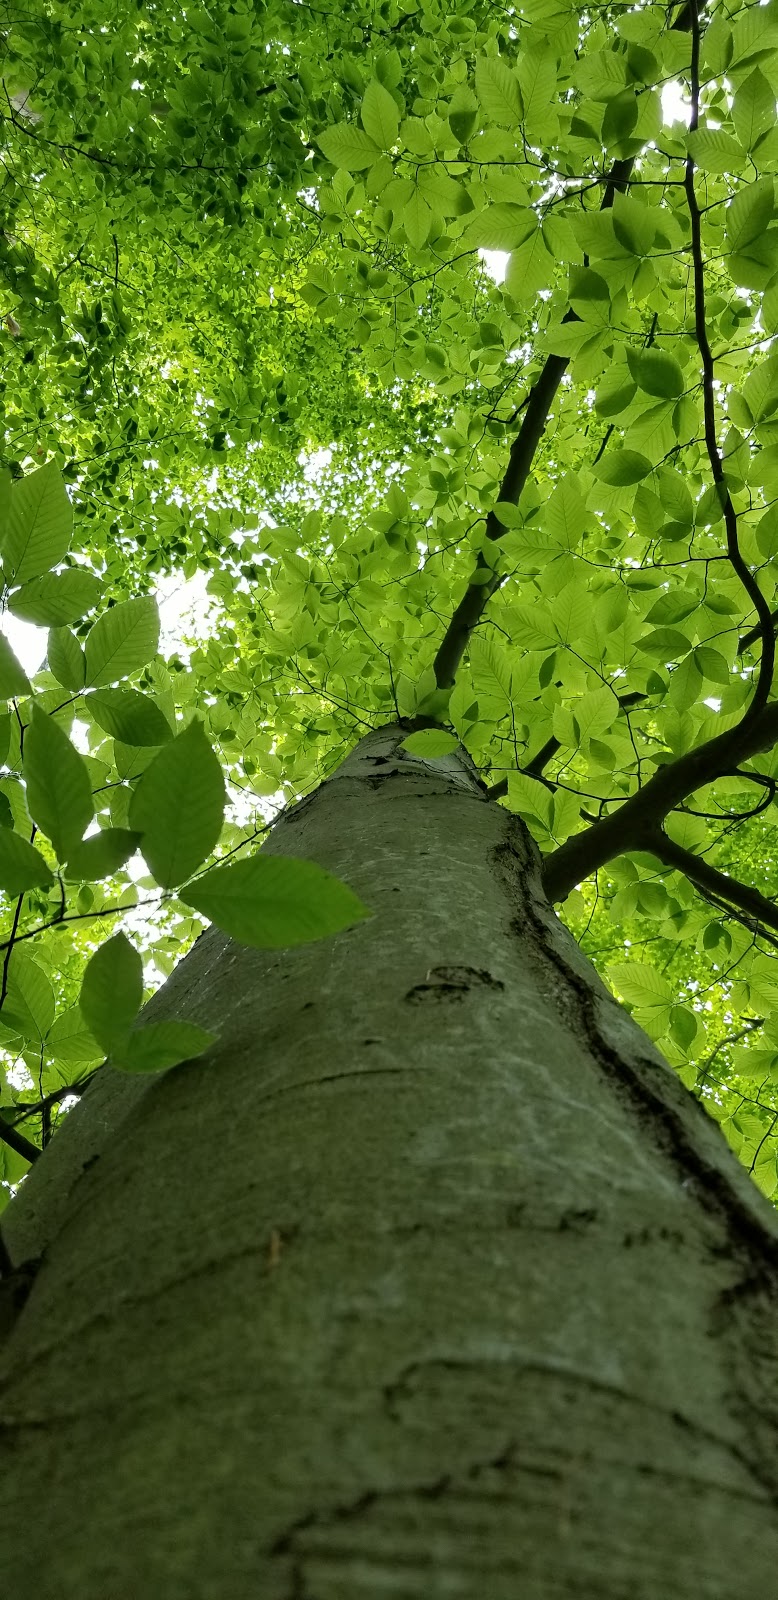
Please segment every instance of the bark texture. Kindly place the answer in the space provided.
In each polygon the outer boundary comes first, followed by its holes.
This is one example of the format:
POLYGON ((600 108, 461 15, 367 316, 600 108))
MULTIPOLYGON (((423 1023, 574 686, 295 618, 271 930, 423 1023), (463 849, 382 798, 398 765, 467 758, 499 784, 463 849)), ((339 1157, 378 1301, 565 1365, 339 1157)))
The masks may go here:
POLYGON ((340 874, 376 913, 371 921, 333 940, 276 955, 245 950, 209 930, 150 1005, 154 1016, 187 1016, 221 1033, 209 1057, 147 1081, 104 1071, 26 1183, 5 1228, 14 1258, 43 1257, 29 1297, 4 1346, 2 1390, 2 1555, 10 1600, 627 1600, 766 1600, 778 1571, 775 1220, 712 1124, 600 983, 541 896, 535 851, 520 825, 491 800, 462 754, 427 763, 400 751, 397 728, 370 735, 323 788, 284 817, 266 849, 311 857, 340 874))

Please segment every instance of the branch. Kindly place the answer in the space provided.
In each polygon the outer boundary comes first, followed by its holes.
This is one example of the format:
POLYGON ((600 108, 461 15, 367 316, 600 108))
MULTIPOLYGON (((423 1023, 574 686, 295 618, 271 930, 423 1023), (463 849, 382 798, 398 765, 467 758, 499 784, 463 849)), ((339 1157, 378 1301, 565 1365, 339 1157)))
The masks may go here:
POLYGON ((632 849, 652 848, 647 841, 668 814, 690 794, 748 760, 761 751, 770 749, 778 739, 778 704, 770 704, 752 719, 750 709, 739 724, 660 768, 649 782, 623 803, 618 810, 568 841, 546 857, 543 872, 544 887, 551 901, 563 900, 573 887, 616 856, 632 849))
POLYGON ((17 899, 12 925, 10 938, 2 947, 5 951, 2 973, 2 981, 0 985, 0 1012, 4 1006, 8 989, 10 960, 17 937, 17 933, 24 896, 22 893, 17 899))
MULTIPOLYGON (((517 768, 518 771, 545 783, 550 788, 555 789, 556 785, 543 777, 544 768, 561 747, 561 742, 552 735, 526 766, 517 768)), ((620 708, 628 708, 645 700, 649 696, 639 690, 618 697, 620 708)), ((508 791, 508 777, 499 781, 489 789, 489 797, 494 800, 505 796, 508 791)))
POLYGON ((697 887, 721 901, 725 901, 747 915, 758 926, 778 930, 778 906, 755 889, 717 869, 700 857, 672 841, 662 829, 656 829, 646 842, 646 846, 664 865, 681 872, 697 887))
MULTIPOLYGON (((742 654, 763 635, 763 625, 762 620, 746 633, 739 638, 738 645, 738 653, 742 654)), ((778 624, 778 608, 770 613, 770 620, 773 630, 778 624)))
POLYGON ((738 1042, 756 1029, 764 1025, 765 1017, 756 1017, 747 1021, 742 1027, 720 1040, 698 1074, 694 1087, 695 1093, 700 1094, 711 1069, 721 1050, 738 1042))
MULTIPOLYGON (((762 638, 762 651, 757 685, 744 720, 757 718, 767 702, 772 684, 775 661, 775 639, 769 606, 740 551, 738 540, 737 516, 726 481, 723 464, 717 445, 714 388, 714 362, 706 327, 704 266, 701 235, 701 214, 697 201, 694 183, 694 160, 689 154, 686 159, 684 184, 691 221, 695 330, 703 371, 704 435, 713 480, 718 488, 724 514, 728 558, 756 611, 758 619, 757 633, 762 638)), ((697 129, 699 117, 700 81, 699 75, 700 32, 697 0, 691 0, 688 9, 692 36, 690 133, 697 129)))
POLYGON ((31 1163, 37 1160, 42 1153, 40 1149, 32 1143, 23 1135, 6 1123, 4 1117, 0 1115, 0 1140, 6 1144, 18 1154, 31 1163))
POLYGON ((50 1093, 41 1099, 32 1103, 22 1102, 15 1108, 18 1113, 10 1124, 3 1118, 7 1126, 16 1128, 18 1124, 32 1116, 40 1114, 63 1099, 70 1096, 79 1097, 83 1094, 99 1069, 95 1068, 74 1083, 60 1088, 50 1093))
MULTIPOLYGON (((517 504, 528 479, 539 443, 542 438, 561 379, 568 365, 568 358, 550 354, 529 394, 521 427, 512 445, 507 467, 497 500, 517 504)), ((438 688, 447 689, 452 686, 470 635, 483 614, 489 600, 502 581, 480 552, 468 588, 452 616, 433 663, 438 688)), ((617 160, 610 171, 600 209, 612 208, 615 193, 625 188, 633 166, 632 160, 617 160)), ((491 542, 499 542, 505 531, 492 508, 486 519, 485 539, 491 542)), ((580 320, 572 308, 565 313, 564 322, 580 320)))

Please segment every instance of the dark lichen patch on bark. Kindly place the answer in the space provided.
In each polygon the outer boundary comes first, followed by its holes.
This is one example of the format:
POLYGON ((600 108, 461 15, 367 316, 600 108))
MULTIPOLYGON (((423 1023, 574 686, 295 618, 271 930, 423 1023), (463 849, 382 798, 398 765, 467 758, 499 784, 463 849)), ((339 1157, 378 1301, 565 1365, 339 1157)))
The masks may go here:
POLYGON ((485 988, 498 992, 503 991, 505 986, 502 981, 493 977, 488 971, 467 966, 437 966, 429 969, 424 982, 415 986, 404 995, 407 1002, 418 1004, 427 1001, 437 1002, 460 1001, 474 988, 485 988))

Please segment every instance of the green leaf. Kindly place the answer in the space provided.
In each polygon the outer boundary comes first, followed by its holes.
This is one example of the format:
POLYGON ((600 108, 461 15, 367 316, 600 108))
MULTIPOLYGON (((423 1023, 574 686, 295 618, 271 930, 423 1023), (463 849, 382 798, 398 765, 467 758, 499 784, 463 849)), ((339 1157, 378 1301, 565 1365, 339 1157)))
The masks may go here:
POLYGON ((588 522, 588 518, 578 478, 574 473, 567 473, 555 487, 546 505, 543 517, 544 528, 563 549, 572 550, 578 546, 588 522))
POLYGON ((51 841, 59 860, 66 860, 82 837, 94 811, 89 773, 84 761, 60 726, 34 704, 31 724, 25 733, 23 765, 28 810, 34 822, 51 841))
POLYGON ((29 680, 6 638, 0 632, 0 698, 5 699, 12 698, 30 693, 31 687, 29 680))
POLYGON ((488 117, 495 123, 510 127, 517 125, 521 118, 522 110, 518 80, 509 66, 498 56, 478 56, 475 66, 475 83, 477 96, 488 117))
POLYGON ((648 256, 655 239, 657 228, 657 219, 651 206, 642 202, 634 196, 617 191, 613 198, 612 215, 615 238, 625 247, 641 257, 648 256))
POLYGON ((471 89, 465 84, 459 84, 455 90, 450 103, 448 117, 451 130, 458 143, 465 145, 478 125, 478 103, 471 89))
POLYGON ((778 555, 778 505, 773 505, 762 515, 755 532, 756 542, 761 553, 767 560, 771 560, 778 555))
POLYGON ((67 861, 63 874, 66 879, 80 881, 101 881, 117 872, 139 847, 141 835, 135 832, 119 828, 107 828, 81 841, 72 852, 67 861))
POLYGON ((742 146, 726 132, 720 129, 698 129, 688 135, 687 146, 695 164, 703 170, 718 173, 729 173, 739 175, 743 170, 746 157, 742 146))
MULTIPOLYGON (((469 660, 479 695, 484 690, 490 695, 498 696, 500 700, 510 702, 512 690, 511 657, 500 645, 497 641, 489 641, 475 633, 468 643, 469 660)), ((521 669, 517 665, 517 673, 521 669)))
POLYGON ((118 933, 100 947, 90 959, 84 973, 79 1001, 80 1010, 87 1027, 106 1055, 122 1045, 141 1007, 143 996, 143 969, 141 957, 123 933, 118 933))
POLYGON ((103 587, 98 579, 88 572, 75 568, 71 568, 61 573, 49 573, 26 584, 9 596, 9 609, 17 616, 34 624, 57 627, 77 621, 98 602, 103 587))
POLYGON ((290 857, 260 855, 232 865, 217 866, 179 892, 181 899, 238 941, 260 948, 284 948, 327 936, 351 927, 371 914, 348 887, 314 863, 290 857))
POLYGON ((73 523, 72 510, 61 474, 53 462, 49 463, 15 482, 11 491, 7 525, 0 541, 0 551, 7 583, 22 584, 47 572, 62 559, 69 547, 73 523))
POLYGON ((606 451, 600 461, 593 468, 595 475, 603 482, 612 486, 625 486, 633 484, 646 476, 652 469, 650 461, 643 455, 629 449, 617 447, 606 451))
POLYGON ((159 633, 159 618, 156 603, 150 596, 122 602, 111 608, 97 620, 87 637, 85 646, 86 666, 86 682, 91 688, 112 684, 145 666, 157 652, 159 633))
POLYGON ((475 215, 468 224, 465 237, 468 246, 492 250, 509 251, 517 248, 537 231, 537 216, 531 208, 507 202, 489 205, 475 215))
POLYGON ((506 272, 505 291, 519 301, 532 297, 542 288, 548 288, 553 280, 554 262, 546 247, 542 232, 538 227, 510 256, 506 272))
POLYGON ((742 188, 733 199, 726 211, 726 228, 729 245, 733 251, 742 251, 753 241, 759 238, 771 221, 774 213, 774 181, 771 177, 761 179, 742 188))
POLYGON ((221 832, 225 799, 224 781, 219 763, 204 732, 202 723, 196 720, 161 750, 140 777, 130 805, 129 820, 132 828, 142 834, 141 851, 157 882, 167 888, 178 885, 194 871, 213 850, 221 832))
POLYGON ((84 687, 86 676, 86 663, 84 653, 75 635, 66 627, 51 629, 48 636, 47 655, 49 669, 60 684, 70 691, 78 691, 84 687))
POLYGON ((53 1023, 46 1040, 47 1047, 56 1061, 66 1065, 78 1065, 90 1063, 101 1060, 103 1053, 101 1048, 87 1028, 79 1007, 74 1006, 59 1015, 53 1023))
POLYGON ((537 126, 542 129, 546 117, 556 98, 557 74, 557 54, 544 45, 539 48, 531 48, 520 53, 517 70, 523 108, 523 118, 528 127, 537 126))
POLYGON ((371 141, 381 150, 388 151, 397 143, 400 118, 396 103, 389 91, 374 78, 368 85, 362 101, 361 118, 365 131, 371 141))
POLYGON ((671 660, 680 655, 685 655, 689 649, 690 641, 686 634, 677 629, 669 627, 659 627, 651 631, 639 639, 637 647, 643 652, 655 655, 666 661, 671 660))
POLYGON ((350 172, 357 172, 374 165, 382 151, 372 138, 352 123, 342 122, 325 129, 318 137, 317 141, 325 156, 336 168, 350 172))
POLYGON ((599 737, 609 729, 618 717, 619 709, 616 693, 606 686, 590 691, 574 702, 571 707, 578 729, 580 742, 599 737))
POLYGON ((636 384, 645 392, 651 395, 664 398, 675 398, 683 392, 685 385, 682 369, 674 356, 668 352, 653 348, 636 351, 628 348, 626 353, 629 369, 636 384))
POLYGON ((155 702, 145 695, 135 690, 110 689, 91 693, 85 698, 85 703, 93 719, 99 727, 123 743, 136 746, 160 746, 172 739, 173 733, 169 723, 155 702))
POLYGON ((31 887, 47 887, 53 880, 51 871, 42 855, 34 846, 4 824, 0 829, 0 887, 8 894, 15 897, 31 887))
POLYGON ((633 89, 626 89, 607 102, 602 125, 602 139, 608 149, 618 149, 634 130, 638 117, 638 102, 633 89))
POLYGON ((645 1009, 664 1007, 670 1004, 673 998, 673 991, 667 979, 654 967, 644 963, 616 963, 607 969, 608 978, 628 1004, 645 1009))
POLYGON ((171 1020, 147 1024, 131 1031, 124 1042, 114 1052, 111 1063, 126 1072, 145 1073, 158 1072, 199 1057, 215 1042, 216 1036, 192 1022, 171 1020))
POLYGON ((0 1014, 0 1025, 21 1036, 37 1046, 43 1041, 51 1025, 54 1015, 55 1005, 52 987, 47 975, 33 959, 17 948, 13 950, 8 969, 7 993, 0 1014))
POLYGON ((607 418, 621 415, 634 398, 636 391, 636 384, 626 366, 615 362, 604 374, 596 392, 595 409, 598 415, 607 418))
POLYGON ((550 826, 553 796, 545 785, 523 773, 511 772, 508 775, 508 796, 510 809, 520 815, 541 823, 546 830, 550 826))
POLYGON ((422 249, 426 243, 432 226, 433 213, 422 193, 420 188, 416 185, 410 198, 403 208, 402 219, 411 246, 415 249, 422 249))
POLYGON ((571 304, 578 315, 585 320, 595 320, 603 325, 607 322, 610 311, 610 291, 604 277, 590 267, 572 264, 569 271, 570 297, 571 304))
POLYGON ((745 150, 751 151, 766 131, 774 126, 776 117, 776 97, 771 85, 757 65, 742 84, 736 89, 732 105, 732 120, 736 135, 745 150))
POLYGON ((459 741, 456 736, 442 729, 426 729, 411 734, 402 743, 401 748, 406 750, 411 754, 432 759, 449 754, 458 747, 459 741))
POLYGON ((698 1020, 694 1012, 684 1005, 672 1005, 670 1012, 670 1034, 674 1040, 684 1051, 688 1051, 693 1043, 698 1031, 698 1020))
POLYGON ((703 645, 696 648, 694 652, 695 662, 703 677, 710 682, 725 685, 729 684, 731 676, 728 663, 721 653, 712 647, 703 645))

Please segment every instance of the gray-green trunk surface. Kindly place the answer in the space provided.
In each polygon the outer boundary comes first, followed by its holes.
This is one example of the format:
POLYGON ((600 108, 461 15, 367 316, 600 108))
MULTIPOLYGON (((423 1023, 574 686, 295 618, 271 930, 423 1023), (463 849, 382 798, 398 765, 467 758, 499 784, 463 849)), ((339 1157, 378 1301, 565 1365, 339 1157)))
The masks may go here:
POLYGON ((1 1538, 4 1594, 17 1600, 766 1600, 778 1584, 774 1220, 714 1127, 591 971, 540 892, 535 851, 519 823, 489 799, 463 754, 425 762, 399 749, 402 732, 393 727, 368 736, 331 781, 281 819, 266 849, 313 858, 345 879, 375 913, 371 921, 333 939, 279 954, 246 950, 210 929, 151 1003, 148 1015, 190 1017, 220 1034, 205 1059, 144 1081, 105 1069, 23 1187, 5 1229, 14 1258, 44 1256, 31 1293, 3 1348, 1 1538))

